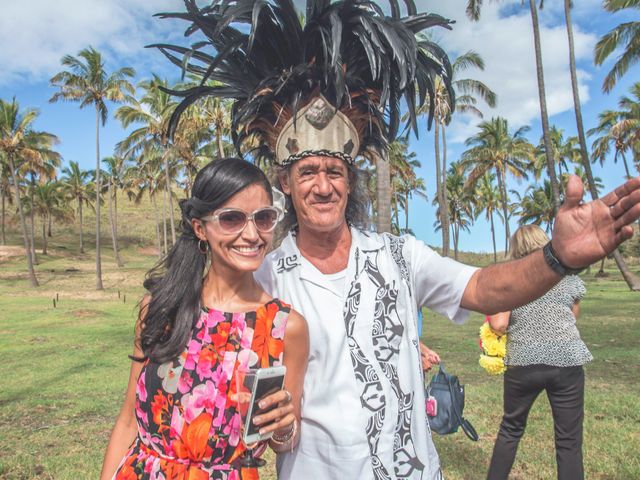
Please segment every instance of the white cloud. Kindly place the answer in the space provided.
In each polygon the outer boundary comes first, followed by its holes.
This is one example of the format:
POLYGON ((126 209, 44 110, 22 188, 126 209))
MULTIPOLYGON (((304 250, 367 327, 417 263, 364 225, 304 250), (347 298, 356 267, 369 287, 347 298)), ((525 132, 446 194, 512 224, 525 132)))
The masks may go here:
POLYGON ((60 58, 66 54, 76 55, 78 51, 90 45, 101 51, 111 67, 118 68, 127 64, 140 68, 160 62, 160 54, 143 50, 146 44, 167 40, 168 36, 180 35, 185 26, 170 21, 156 19, 151 16, 157 12, 183 8, 181 0, 155 0, 151 2, 134 2, 130 0, 85 0, 81 2, 74 0, 37 0, 19 1, 4 2, 2 15, 0 19, 0 56, 0 84, 8 85, 14 82, 33 83, 48 79, 52 74, 60 70, 60 58))
MULTIPOLYGON (((471 49, 479 53, 485 61, 485 71, 472 71, 462 72, 462 76, 479 79, 484 82, 498 94, 498 105, 494 110, 485 105, 481 108, 486 118, 499 115, 508 118, 510 125, 514 128, 537 121, 540 117, 532 26, 528 7, 518 8, 520 2, 485 2, 480 21, 476 23, 468 21, 464 12, 466 0, 452 0, 438 4, 438 12, 457 21, 451 33, 438 32, 436 38, 447 50, 452 58, 471 49), (505 5, 510 15, 504 16, 505 5)), ((545 6, 544 13, 541 18, 542 51, 547 103, 550 117, 573 107, 573 102, 568 64, 568 47, 563 12, 549 9, 545 6)), ((454 142, 461 142, 474 133, 478 118, 457 114, 450 128, 450 139, 454 142)), ((578 25, 574 25, 575 48, 577 61, 590 60, 597 37, 591 33, 585 33, 578 25)), ((582 103, 589 101, 588 72, 579 69, 579 85, 582 103)), ((597 1, 588 0, 589 5, 582 5, 575 15, 584 16, 588 10, 595 8, 597 1)), ((557 10, 556 2, 547 2, 557 10)))

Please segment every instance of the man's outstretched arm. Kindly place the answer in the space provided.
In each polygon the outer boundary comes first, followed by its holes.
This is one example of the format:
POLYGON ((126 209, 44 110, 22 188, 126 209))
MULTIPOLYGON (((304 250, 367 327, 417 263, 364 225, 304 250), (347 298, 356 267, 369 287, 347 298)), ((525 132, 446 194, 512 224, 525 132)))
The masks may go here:
MULTIPOLYGON (((604 257, 633 235, 632 223, 640 217, 640 177, 633 178, 603 197, 588 203, 582 203, 583 189, 582 183, 577 176, 572 176, 567 185, 564 205, 559 209, 554 226, 551 244, 556 257, 564 267, 571 269, 584 268, 604 257)), ((538 298, 563 278, 549 266, 541 249, 523 258, 483 268, 473 274, 464 292, 461 303, 463 308, 489 314, 510 310, 538 298)))

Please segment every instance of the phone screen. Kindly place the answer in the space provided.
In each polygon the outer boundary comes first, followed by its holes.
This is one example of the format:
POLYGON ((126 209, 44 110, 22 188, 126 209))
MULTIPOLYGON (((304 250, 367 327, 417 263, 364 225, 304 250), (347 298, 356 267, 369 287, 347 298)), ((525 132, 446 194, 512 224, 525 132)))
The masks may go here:
POLYGON ((278 406, 277 403, 264 410, 259 409, 258 403, 265 397, 282 389, 284 381, 284 375, 279 375, 277 376, 263 378, 259 378, 255 387, 255 392, 253 404, 250 407, 251 414, 246 423, 246 436, 258 434, 260 426, 254 425, 252 419, 258 415, 269 411, 278 406))

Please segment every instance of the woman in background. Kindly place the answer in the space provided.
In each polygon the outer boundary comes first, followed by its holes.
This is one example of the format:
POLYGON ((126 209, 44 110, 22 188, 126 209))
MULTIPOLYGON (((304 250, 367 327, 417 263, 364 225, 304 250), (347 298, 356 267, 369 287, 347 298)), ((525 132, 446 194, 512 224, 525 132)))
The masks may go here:
MULTIPOLYGON (((489 318, 490 327, 499 334, 508 333, 505 362, 507 369, 504 375, 504 413, 496 441, 487 478, 491 480, 507 479, 515 458, 519 442, 524 432, 529 412, 539 393, 546 391, 551 406, 554 422, 558 480, 579 480, 584 478, 582 451, 584 405, 584 373, 582 365, 591 360, 592 356, 581 338, 576 325, 579 309, 579 303, 586 291, 584 284, 577 275, 568 275, 542 297, 510 312, 502 312, 489 318)), ((543 230, 535 225, 527 225, 519 228, 511 238, 509 256, 513 259, 521 258, 535 250, 542 248, 549 240, 543 230)))
POLYGON ((196 176, 191 197, 180 202, 182 213, 182 234, 165 259, 149 272, 144 285, 150 293, 142 300, 134 345, 133 360, 125 401, 108 444, 100 479, 132 480, 155 479, 223 480, 258 479, 257 470, 243 468, 242 472, 232 464, 246 449, 240 440, 241 423, 236 400, 234 374, 235 370, 284 364, 287 368, 285 389, 266 397, 260 407, 264 410, 277 403, 277 408, 256 418, 261 433, 274 432, 270 444, 275 451, 291 450, 298 440, 302 384, 308 356, 308 336, 306 322, 285 303, 266 294, 252 277, 270 247, 274 228, 280 215, 279 209, 274 207, 271 187, 263 172, 248 162, 233 157, 208 163, 196 176))

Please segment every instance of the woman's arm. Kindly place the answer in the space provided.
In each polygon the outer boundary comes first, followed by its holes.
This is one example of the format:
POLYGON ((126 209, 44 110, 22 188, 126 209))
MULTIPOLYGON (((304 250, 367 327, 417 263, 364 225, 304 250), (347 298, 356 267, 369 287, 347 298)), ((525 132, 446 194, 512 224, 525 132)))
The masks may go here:
POLYGON ((573 304, 572 308, 572 312, 576 320, 577 320, 580 312, 580 301, 578 300, 573 304))
MULTIPOLYGON (((110 480, 115 473, 117 468, 134 439, 137 433, 137 424, 135 413, 136 385, 143 365, 142 362, 132 361, 128 383, 124 401, 109 440, 104 457, 100 480, 110 480)), ((142 358, 143 354, 141 350, 139 341, 142 322, 146 312, 149 300, 148 296, 143 299, 141 304, 140 313, 136 326, 136 330, 133 353, 134 358, 142 358)))
POLYGON ((271 441, 270 445, 275 452, 288 451, 294 448, 297 443, 300 431, 301 409, 301 402, 303 391, 303 385, 309 354, 309 338, 306 320, 298 313, 292 310, 287 321, 284 340, 284 355, 283 362, 287 369, 284 389, 269 396, 260 403, 260 408, 267 409, 270 405, 278 403, 279 407, 255 418, 256 424, 265 426, 260 429, 261 434, 273 431, 277 437, 286 437, 293 431, 295 421, 298 427, 295 436, 283 443, 271 441), (286 400, 290 394, 290 401, 286 400))
POLYGON ((508 327, 511 313, 510 311, 498 313, 489 317, 489 325, 491 329, 499 335, 504 335, 508 327))

